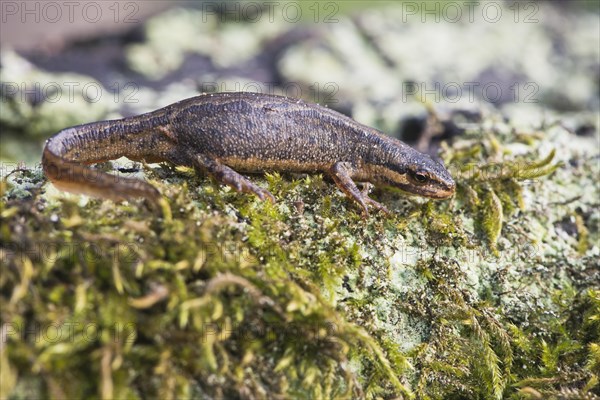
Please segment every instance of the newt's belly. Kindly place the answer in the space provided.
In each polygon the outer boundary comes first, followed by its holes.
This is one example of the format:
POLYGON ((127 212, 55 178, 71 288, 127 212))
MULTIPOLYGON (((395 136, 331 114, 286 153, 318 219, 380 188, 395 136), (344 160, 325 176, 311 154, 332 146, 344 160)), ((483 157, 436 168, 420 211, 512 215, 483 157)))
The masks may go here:
POLYGON ((260 157, 241 157, 229 156, 227 157, 219 157, 219 161, 233 169, 242 172, 255 173, 259 173, 267 171, 296 172, 323 172, 328 170, 334 162, 330 162, 325 160, 319 161, 310 160, 302 161, 295 159, 271 159, 260 157))

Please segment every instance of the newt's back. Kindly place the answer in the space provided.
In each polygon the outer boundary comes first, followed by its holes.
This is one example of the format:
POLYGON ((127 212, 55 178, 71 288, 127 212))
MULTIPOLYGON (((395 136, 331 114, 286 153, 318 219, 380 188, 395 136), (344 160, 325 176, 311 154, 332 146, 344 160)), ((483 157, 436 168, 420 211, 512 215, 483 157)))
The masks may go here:
POLYGON ((190 148, 211 155, 236 168, 247 171, 263 170, 268 167, 280 170, 306 171, 327 169, 333 162, 342 160, 355 162, 367 152, 372 140, 374 129, 364 126, 341 114, 327 108, 284 97, 249 93, 224 93, 216 95, 204 95, 176 104, 180 107, 174 108, 171 121, 181 143, 190 148))

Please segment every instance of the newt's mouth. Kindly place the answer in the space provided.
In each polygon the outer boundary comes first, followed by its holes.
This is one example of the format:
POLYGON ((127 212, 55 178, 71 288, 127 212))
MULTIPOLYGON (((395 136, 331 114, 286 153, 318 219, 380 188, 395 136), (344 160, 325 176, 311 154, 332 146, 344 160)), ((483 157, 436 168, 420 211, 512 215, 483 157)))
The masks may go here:
POLYGON ((453 180, 452 182, 446 183, 441 187, 438 186, 432 193, 429 197, 433 198, 434 199, 446 199, 451 197, 455 194, 456 186, 455 182, 453 180))
POLYGON ((394 189, 398 189, 402 192, 414 195, 417 195, 437 200, 447 199, 454 195, 456 186, 453 181, 448 183, 438 183, 434 185, 415 186, 406 184, 396 185, 386 185, 394 189))
POLYGON ((452 180, 447 181, 438 182, 430 188, 429 193, 424 195, 434 199, 446 199, 453 196, 456 190, 456 183, 452 180))
POLYGON ((444 190, 439 190, 435 192, 429 193, 431 194, 424 194, 424 196, 434 199, 438 200, 445 199, 449 198, 453 196, 455 192, 454 187, 452 189, 444 190))

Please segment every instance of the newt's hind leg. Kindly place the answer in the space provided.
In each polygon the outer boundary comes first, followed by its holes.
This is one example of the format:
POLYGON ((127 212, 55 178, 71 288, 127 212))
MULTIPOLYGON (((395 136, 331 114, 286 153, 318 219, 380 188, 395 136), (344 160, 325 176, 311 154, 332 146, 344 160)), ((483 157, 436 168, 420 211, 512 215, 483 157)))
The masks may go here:
POLYGON ((361 207, 363 211, 363 217, 368 217, 369 213, 367 205, 370 205, 377 209, 382 211, 386 214, 390 214, 389 210, 382 204, 372 199, 365 193, 361 192, 351 178, 352 168, 348 163, 340 162, 336 162, 331 168, 329 172, 337 186, 349 197, 356 201, 361 207))
POLYGON ((238 192, 249 193, 253 193, 263 201, 267 199, 273 203, 275 202, 275 197, 267 190, 260 187, 249 180, 229 167, 223 164, 218 161, 203 155, 193 155, 193 163, 195 167, 207 173, 219 182, 230 186, 238 192))

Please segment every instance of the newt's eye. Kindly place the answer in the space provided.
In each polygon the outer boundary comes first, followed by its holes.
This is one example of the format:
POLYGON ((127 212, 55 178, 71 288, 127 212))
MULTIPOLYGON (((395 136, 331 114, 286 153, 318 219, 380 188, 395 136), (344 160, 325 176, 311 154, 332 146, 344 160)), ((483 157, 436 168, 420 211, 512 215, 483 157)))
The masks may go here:
POLYGON ((421 185, 427 183, 428 179, 428 178, 425 174, 418 172, 411 171, 410 174, 409 174, 415 184, 417 184, 421 185))

